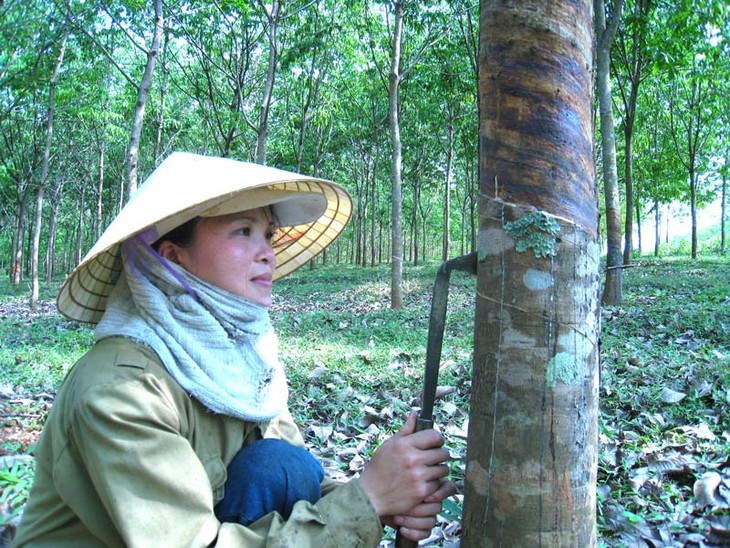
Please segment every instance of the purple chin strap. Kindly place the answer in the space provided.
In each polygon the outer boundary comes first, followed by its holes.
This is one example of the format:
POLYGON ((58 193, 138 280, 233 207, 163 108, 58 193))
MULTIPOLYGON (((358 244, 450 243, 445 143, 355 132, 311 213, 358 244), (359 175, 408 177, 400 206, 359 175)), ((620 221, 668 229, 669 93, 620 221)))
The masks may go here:
POLYGON ((127 259, 127 267, 130 267, 139 272, 140 270, 139 265, 148 259, 140 253, 143 248, 168 271, 192 297, 199 301, 201 300, 194 289, 175 268, 150 245, 157 240, 159 236, 155 227, 151 226, 133 236, 130 240, 134 240, 140 246, 128 245, 129 240, 121 244, 127 259))

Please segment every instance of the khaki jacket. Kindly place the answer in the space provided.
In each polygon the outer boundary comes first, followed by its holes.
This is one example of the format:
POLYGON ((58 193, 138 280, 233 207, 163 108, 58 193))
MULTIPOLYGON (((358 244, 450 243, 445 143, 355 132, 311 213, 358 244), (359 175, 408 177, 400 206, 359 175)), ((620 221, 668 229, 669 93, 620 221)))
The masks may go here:
POLYGON ((302 447, 304 442, 288 411, 267 424, 252 423, 212 413, 186 393, 169 375, 153 352, 122 337, 100 341, 72 368, 52 408, 36 451, 37 463, 34 482, 14 546, 93 547, 99 546, 192 547, 255 547, 259 546, 336 547, 376 546, 383 535, 379 519, 357 480, 338 486, 326 479, 322 486, 324 496, 314 505, 304 501, 297 502, 289 519, 284 521, 278 513, 271 513, 247 527, 216 521, 213 507, 222 498, 227 466, 242 446, 262 437, 280 438, 302 447))

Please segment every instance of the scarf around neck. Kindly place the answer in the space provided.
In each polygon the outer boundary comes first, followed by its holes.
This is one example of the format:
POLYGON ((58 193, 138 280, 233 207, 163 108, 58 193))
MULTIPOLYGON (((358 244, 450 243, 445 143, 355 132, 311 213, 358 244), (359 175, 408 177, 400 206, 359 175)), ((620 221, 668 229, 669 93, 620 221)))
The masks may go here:
POLYGON ((263 422, 275 417, 285 409, 289 391, 283 369, 278 360, 278 342, 270 321, 267 308, 205 282, 160 256, 140 238, 134 237, 122 244, 123 271, 108 299, 106 311, 95 332, 96 341, 115 336, 124 336, 150 348, 156 353, 170 375, 189 393, 213 412, 255 422, 263 422))

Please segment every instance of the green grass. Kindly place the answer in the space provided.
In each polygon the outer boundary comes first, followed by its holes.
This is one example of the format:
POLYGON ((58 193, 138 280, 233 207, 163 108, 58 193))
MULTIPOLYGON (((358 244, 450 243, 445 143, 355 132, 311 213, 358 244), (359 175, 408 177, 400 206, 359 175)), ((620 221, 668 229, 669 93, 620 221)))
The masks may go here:
MULTIPOLYGON (((701 532, 702 522, 710 517, 692 506, 692 483, 704 472, 722 465, 730 438, 730 260, 724 258, 643 260, 624 270, 624 304, 602 310, 600 449, 599 468, 599 534, 603 546, 631 546, 641 532, 665 526, 677 543, 688 534, 701 532)), ((277 283, 272 319, 280 338, 281 358, 288 371, 293 415, 305 428, 306 439, 345 476, 355 470, 353 460, 337 457, 338 453, 368 455, 377 444, 399 426, 411 407, 417 405, 423 374, 432 285, 437 262, 404 269, 404 308, 390 309, 390 268, 386 265, 368 269, 334 265, 303 270, 277 283)), ((0 383, 33 392, 57 389, 70 365, 94 342, 91 327, 67 321, 52 313, 38 314, 27 310, 26 291, 0 284, 0 383)), ((466 447, 461 429, 467 416, 470 389, 475 282, 466 275, 453 274, 439 384, 456 389, 437 403, 436 413, 453 454, 463 455, 466 447)), ((0 478, 0 490, 15 496, 24 488, 12 478, 16 471, 0 478)), ((452 462, 454 478, 463 480, 463 461, 452 462)), ((43 288, 44 297, 51 298, 58 285, 43 288)), ((449 516, 460 515, 460 505, 449 505, 449 516)))
MULTIPOLYGON (((399 391, 407 401, 420 390, 425 360, 431 289, 437 264, 432 263, 425 266, 406 269, 404 276, 404 307, 398 311, 390 309, 389 270, 387 266, 364 269, 334 267, 299 273, 278 283, 272 317, 281 341, 281 357, 287 368, 295 396, 301 385, 308 390, 307 378, 316 368, 325 369, 317 379, 328 382, 336 375, 355 391, 399 391)), ((473 333, 473 301, 474 281, 455 273, 452 282, 443 359, 446 363, 441 379, 443 383, 463 381, 463 370, 456 365, 469 366, 473 333)))
POLYGON ((728 457, 727 447, 730 440, 730 261, 722 258, 696 260, 672 259, 659 261, 644 259, 624 274, 625 301, 621 307, 605 307, 602 314, 601 447, 599 459, 599 532, 604 546, 635 546, 648 539, 670 538, 677 546, 703 539, 709 545, 714 545, 709 522, 728 510, 713 507, 701 508, 696 503, 692 487, 705 472, 722 469, 728 457))
POLYGON ((19 460, 0 457, 0 527, 17 519, 27 499, 29 490, 32 484, 35 469, 32 461, 23 459, 19 460))
POLYGON ((5 318, 0 325, 0 382, 33 390, 57 388, 60 384, 69 368, 93 343, 93 335, 90 328, 73 322, 67 322, 54 315, 45 317, 17 318, 5 318))

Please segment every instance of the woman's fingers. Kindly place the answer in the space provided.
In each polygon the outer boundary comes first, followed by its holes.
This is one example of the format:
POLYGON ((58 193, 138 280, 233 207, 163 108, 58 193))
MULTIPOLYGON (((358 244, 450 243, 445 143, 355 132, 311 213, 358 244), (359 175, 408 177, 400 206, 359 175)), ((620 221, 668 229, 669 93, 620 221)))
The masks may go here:
POLYGON ((440 505, 443 500, 456 494, 457 490, 456 485, 451 481, 441 481, 439 487, 430 495, 424 499, 424 503, 437 503, 440 505))

